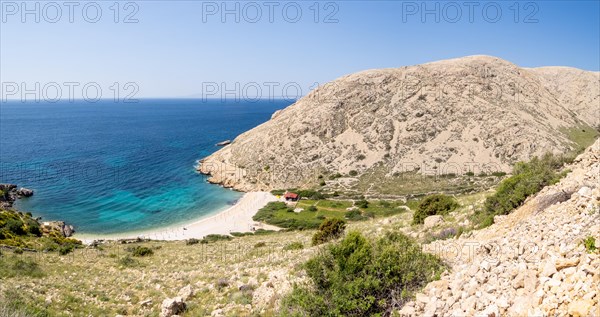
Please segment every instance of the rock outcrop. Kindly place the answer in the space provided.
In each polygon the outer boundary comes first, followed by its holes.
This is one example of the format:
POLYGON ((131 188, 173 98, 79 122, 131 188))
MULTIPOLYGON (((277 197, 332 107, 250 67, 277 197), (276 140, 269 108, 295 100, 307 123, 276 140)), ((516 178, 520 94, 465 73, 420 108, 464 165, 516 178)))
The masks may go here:
POLYGON ((65 237, 70 237, 75 233, 75 229, 72 225, 68 225, 63 221, 50 221, 46 222, 42 222, 41 227, 40 227, 42 231, 43 234, 47 235, 53 232, 56 232, 65 237))
POLYGON ((393 69, 372 70, 346 76, 320 87, 284 110, 279 111, 267 122, 237 137, 231 144, 202 160, 198 171, 211 175, 209 182, 244 191, 299 187, 318 184, 318 175, 357 171, 358 177, 373 168, 384 168, 388 174, 416 171, 423 174, 462 174, 470 171, 479 172, 509 171, 514 162, 549 152, 564 153, 579 147, 570 138, 569 131, 597 134, 590 126, 598 126, 597 106, 599 99, 599 73, 559 68, 524 69, 499 58, 484 56, 472 56, 462 58, 393 69))
POLYGON ((19 188, 14 184, 0 184, 0 208, 11 208, 17 199, 23 197, 29 197, 34 194, 33 190, 25 188, 19 188))
POLYGON ((422 293, 417 294, 416 300, 405 305, 399 313, 406 316, 600 316, 600 253, 596 250, 587 250, 582 241, 592 238, 600 242, 600 141, 597 142, 576 160, 569 168, 573 171, 556 185, 544 188, 538 195, 498 223, 475 233, 472 237, 438 241, 428 245, 425 249, 440 255, 450 264, 452 269, 439 280, 429 284, 422 293), (565 200, 565 193, 571 193, 565 200))

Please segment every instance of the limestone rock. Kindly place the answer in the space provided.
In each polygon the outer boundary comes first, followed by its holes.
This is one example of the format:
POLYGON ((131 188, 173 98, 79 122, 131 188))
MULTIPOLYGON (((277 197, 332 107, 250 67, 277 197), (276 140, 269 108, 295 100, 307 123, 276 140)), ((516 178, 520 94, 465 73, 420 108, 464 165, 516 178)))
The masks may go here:
POLYGON ((568 313, 573 316, 576 317, 587 317, 590 312, 594 304, 594 302, 590 300, 577 300, 572 302, 571 302, 568 307, 568 313))
POLYGON ((176 297, 174 298, 170 298, 166 299, 162 302, 161 309, 160 317, 171 317, 180 313, 183 313, 186 309, 186 305, 185 303, 181 297, 176 297))
POLYGON ((429 229, 427 228, 431 228, 443 223, 444 221, 442 216, 438 215, 433 215, 435 216, 430 216, 425 218, 424 221, 424 228, 429 229))

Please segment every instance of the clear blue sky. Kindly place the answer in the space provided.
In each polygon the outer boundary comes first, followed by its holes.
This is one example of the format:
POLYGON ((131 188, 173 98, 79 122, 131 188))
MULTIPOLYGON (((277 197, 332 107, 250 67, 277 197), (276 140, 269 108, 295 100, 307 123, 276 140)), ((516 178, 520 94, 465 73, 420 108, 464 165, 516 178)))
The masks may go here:
MULTIPOLYGON (((235 82, 245 85, 256 81, 267 92, 264 82, 299 83, 304 91, 314 82, 323 83, 349 73, 372 68, 395 67, 475 54, 495 55, 525 67, 555 65, 568 66, 597 71, 600 67, 600 1, 555 1, 519 2, 477 2, 470 12, 467 2, 457 1, 461 15, 457 15, 457 8, 445 2, 401 1, 344 1, 320 2, 316 24, 314 1, 292 3, 272 1, 272 6, 260 1, 248 6, 247 2, 155 1, 133 1, 133 6, 124 8, 125 2, 120 2, 119 23, 115 23, 115 8, 110 9, 114 1, 98 2, 103 14, 96 23, 90 23, 95 17, 95 8, 87 7, 87 16, 83 11, 84 2, 73 8, 73 15, 69 18, 69 7, 58 1, 63 14, 57 18, 56 9, 40 1, 39 23, 35 23, 36 14, 28 14, 22 22, 21 1, 11 2, 2 0, 2 16, 0 36, 0 74, 2 82, 31 83, 96 82, 106 89, 114 82, 134 82, 140 87, 136 97, 175 97, 198 96, 206 89, 202 83, 225 83, 233 89, 235 82), (122 23, 126 15, 134 11, 138 23, 122 23), (222 21, 223 4, 237 13, 225 16, 226 21, 222 21), (435 10, 436 3, 440 9, 422 17, 423 5, 435 10), (302 14, 294 24, 296 4, 300 4, 302 14), (496 15, 497 4, 502 11, 501 16, 496 15), (257 17, 256 5, 260 8, 262 15, 257 17), (241 22, 234 22, 237 14, 241 22)), ((36 2, 27 2, 28 8, 34 8, 36 2)))

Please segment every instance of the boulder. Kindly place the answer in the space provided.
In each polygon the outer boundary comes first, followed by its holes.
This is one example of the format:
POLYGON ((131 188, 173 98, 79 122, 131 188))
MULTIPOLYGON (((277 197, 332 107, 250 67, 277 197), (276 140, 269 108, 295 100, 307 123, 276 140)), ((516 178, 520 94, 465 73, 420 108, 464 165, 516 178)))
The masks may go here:
POLYGON ((185 301, 192 297, 194 294, 194 292, 191 286, 192 285, 188 285, 184 287, 178 292, 178 296, 180 297, 185 301))
POLYGON ((170 298, 166 299, 162 302, 161 309, 160 317, 171 317, 180 313, 183 313, 186 309, 186 305, 185 303, 181 297, 176 297, 174 298, 170 298))
POLYGON ((29 197, 33 195, 34 194, 33 190, 26 188, 21 188, 17 190, 17 195, 24 197, 29 197))
POLYGON ((554 192, 545 195, 541 195, 535 198, 537 204, 534 213, 538 213, 544 210, 550 206, 562 202, 566 201, 571 198, 571 193, 562 190, 554 192))
POLYGON ((424 219, 424 228, 431 228, 440 224, 444 222, 443 217, 439 215, 433 215, 435 216, 430 216, 424 219))
POLYGON ((568 307, 568 314, 573 316, 576 317, 583 317, 588 316, 589 313, 594 304, 595 303, 591 300, 578 300, 571 302, 568 307))

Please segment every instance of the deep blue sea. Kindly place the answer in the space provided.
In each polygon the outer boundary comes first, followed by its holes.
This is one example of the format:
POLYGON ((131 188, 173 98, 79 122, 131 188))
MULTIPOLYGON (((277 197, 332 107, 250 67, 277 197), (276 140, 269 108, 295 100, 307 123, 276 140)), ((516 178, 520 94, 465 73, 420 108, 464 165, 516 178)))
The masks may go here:
POLYGON ((196 161, 217 150, 216 143, 236 136, 268 120, 272 113, 292 103, 287 101, 238 102, 205 101, 198 99, 146 99, 133 104, 104 101, 90 103, 83 101, 51 103, 42 103, 11 101, 0 104, 0 183, 12 183, 35 190, 34 196, 20 200, 17 205, 20 210, 28 211, 47 220, 63 220, 74 226, 79 233, 107 234, 151 229, 181 223, 223 210, 240 198, 242 194, 206 183, 206 177, 195 172, 196 161))

